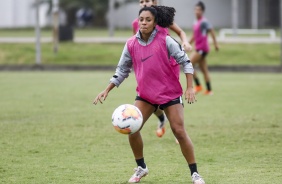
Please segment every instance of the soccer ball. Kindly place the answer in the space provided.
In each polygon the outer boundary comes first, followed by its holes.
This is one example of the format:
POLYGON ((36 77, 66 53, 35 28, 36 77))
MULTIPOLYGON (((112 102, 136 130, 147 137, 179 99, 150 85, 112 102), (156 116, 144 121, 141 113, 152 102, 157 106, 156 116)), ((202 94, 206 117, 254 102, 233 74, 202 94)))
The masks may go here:
POLYGON ((115 110, 112 115, 112 123, 116 131, 123 134, 133 134, 139 130, 141 128, 143 120, 143 117, 141 112, 136 106, 128 104, 124 104, 115 109, 115 110))

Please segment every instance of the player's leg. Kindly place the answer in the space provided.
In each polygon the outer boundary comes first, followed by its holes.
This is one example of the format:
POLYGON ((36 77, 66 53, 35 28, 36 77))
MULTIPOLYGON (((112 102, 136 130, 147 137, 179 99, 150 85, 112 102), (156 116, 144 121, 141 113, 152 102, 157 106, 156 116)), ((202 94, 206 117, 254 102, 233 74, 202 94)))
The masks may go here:
MULTIPOLYGON (((143 153, 143 144, 142 137, 140 131, 137 132, 131 135, 129 135, 129 142, 135 158, 137 165, 137 169, 136 167, 135 172, 129 180, 130 183, 136 183, 140 181, 142 177, 146 176, 147 175, 149 171, 145 163, 143 153)), ((135 102, 135 106, 138 107, 141 112, 143 116, 143 123, 141 129, 145 123, 151 115, 156 109, 154 106, 144 101, 140 100, 136 100, 135 102)))
POLYGON ((170 125, 175 136, 178 139, 179 143, 182 153, 186 160, 190 169, 193 183, 205 184, 204 183, 204 181, 198 173, 197 168, 194 152, 193 144, 185 129, 184 124, 184 118, 183 105, 180 103, 166 107, 165 112, 170 123, 170 125))
POLYGON ((186 132, 184 125, 184 120, 183 105, 179 103, 168 107, 165 110, 166 115, 170 123, 171 128, 175 136, 178 140, 181 148, 181 150, 187 162, 187 163, 192 164, 196 162, 195 159, 192 141, 191 140, 186 132))
MULTIPOLYGON (((196 51, 194 51, 191 56, 190 58, 193 65, 194 66, 196 66, 200 61, 202 57, 201 54, 196 51)), ((194 69, 194 74, 193 76, 195 84, 195 93, 197 93, 201 91, 202 89, 199 79, 197 75, 196 69, 195 71, 194 69)))
POLYGON ((209 73, 208 68, 206 57, 204 57, 199 64, 199 66, 202 72, 203 72, 205 83, 206 81, 206 89, 205 94, 207 95, 211 95, 213 94, 211 86, 211 81, 209 73))
MULTIPOLYGON (((137 132, 133 134, 129 135, 129 142, 131 146, 135 159, 138 159, 143 158, 143 145, 142 138, 139 130, 138 132, 137 132)), ((139 108, 143 116, 143 124, 141 128, 142 128, 147 120, 155 110, 155 107, 148 103, 144 101, 138 100, 136 100, 134 105, 139 108)))
MULTIPOLYGON (((165 124, 167 120, 166 116, 165 115, 164 111, 158 108, 154 113, 159 119, 158 125, 157 129, 156 134, 158 137, 162 137, 165 133, 166 129, 165 131, 165 124)), ((175 140, 176 144, 180 144, 179 143, 176 137, 175 136, 175 140)))
POLYGON ((165 133, 165 126, 166 118, 164 113, 163 110, 159 109, 157 109, 154 113, 158 118, 159 121, 158 122, 157 131, 156 129, 156 134, 158 137, 162 137, 165 133))

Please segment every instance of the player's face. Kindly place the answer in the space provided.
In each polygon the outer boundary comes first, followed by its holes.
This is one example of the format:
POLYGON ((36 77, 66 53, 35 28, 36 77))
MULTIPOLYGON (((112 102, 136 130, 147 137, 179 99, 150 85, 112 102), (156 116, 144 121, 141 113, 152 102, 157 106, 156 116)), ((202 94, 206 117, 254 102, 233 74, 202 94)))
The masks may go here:
POLYGON ((201 8, 202 7, 196 6, 194 10, 195 15, 197 18, 201 18, 203 16, 203 12, 201 8))
POLYGON ((156 25, 155 20, 155 18, 150 11, 142 11, 140 15, 139 16, 139 22, 140 32, 143 34, 147 34, 151 33, 156 25))
POLYGON ((146 6, 147 7, 152 7, 150 6, 155 5, 154 1, 152 0, 139 0, 140 9, 141 8, 142 8, 146 6))

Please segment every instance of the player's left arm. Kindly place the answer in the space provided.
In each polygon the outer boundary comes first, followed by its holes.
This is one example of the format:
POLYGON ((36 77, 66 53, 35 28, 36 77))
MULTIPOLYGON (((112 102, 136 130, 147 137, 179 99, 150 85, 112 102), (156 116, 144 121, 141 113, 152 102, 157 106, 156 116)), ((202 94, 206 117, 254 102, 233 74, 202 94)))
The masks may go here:
POLYGON ((186 51, 190 52, 192 50, 192 46, 189 43, 185 32, 175 23, 173 23, 169 28, 175 32, 180 38, 182 43, 182 45, 185 50, 186 51))
POLYGON ((212 25, 207 21, 203 21, 201 27, 202 25, 203 32, 206 32, 211 35, 215 48, 216 51, 220 50, 219 49, 219 48, 216 37, 215 32, 212 25))
POLYGON ((216 51, 219 51, 219 47, 217 41, 214 29, 209 29, 209 31, 208 31, 211 35, 215 48, 216 51))
POLYGON ((201 24, 200 27, 201 25, 201 30, 203 35, 211 34, 212 38, 215 48, 216 51, 220 50, 219 49, 218 44, 216 38, 215 32, 211 24, 206 20, 204 20, 204 22, 203 20, 201 24))
POLYGON ((167 36, 166 39, 166 44, 169 55, 170 56, 174 57, 177 63, 182 65, 183 66, 183 70, 186 76, 187 86, 185 93, 185 100, 187 100, 190 104, 195 102, 195 94, 193 88, 193 77, 194 69, 192 64, 188 56, 182 48, 180 44, 170 36, 167 36))
POLYGON ((184 74, 186 75, 186 79, 187 87, 185 93, 185 101, 186 99, 189 104, 196 102, 194 101, 196 101, 195 94, 193 88, 193 74, 189 73, 184 74))

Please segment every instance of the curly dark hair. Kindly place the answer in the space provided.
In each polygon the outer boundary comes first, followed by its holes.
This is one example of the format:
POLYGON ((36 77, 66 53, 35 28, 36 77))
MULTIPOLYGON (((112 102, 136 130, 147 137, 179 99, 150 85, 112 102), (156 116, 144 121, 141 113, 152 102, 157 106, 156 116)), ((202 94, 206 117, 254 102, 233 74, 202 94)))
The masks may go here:
POLYGON ((166 27, 168 27, 173 24, 174 20, 175 12, 176 12, 174 8, 173 7, 161 6, 153 6, 151 7, 146 7, 142 8, 139 12, 139 16, 143 11, 150 11, 155 18, 155 21, 157 24, 158 25, 165 28, 166 27))
POLYGON ((203 12, 205 11, 205 4, 201 1, 200 1, 195 5, 199 7, 200 7, 203 12))

